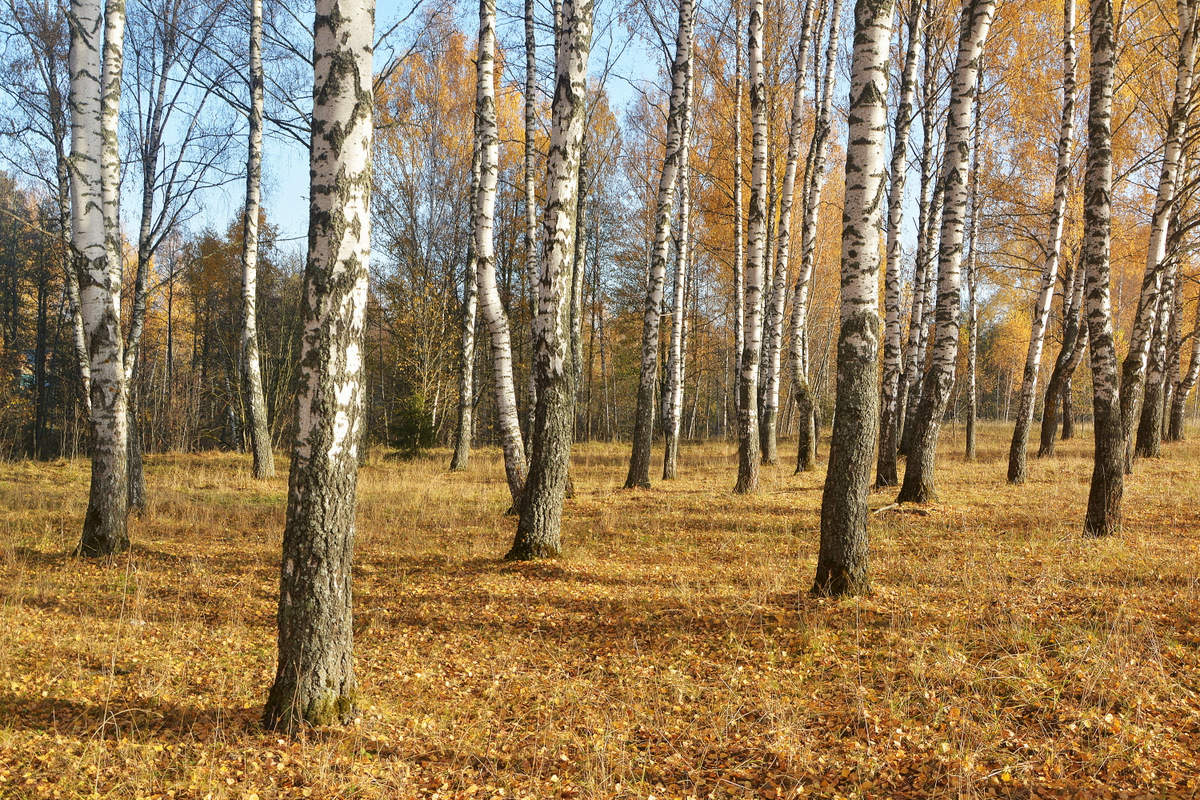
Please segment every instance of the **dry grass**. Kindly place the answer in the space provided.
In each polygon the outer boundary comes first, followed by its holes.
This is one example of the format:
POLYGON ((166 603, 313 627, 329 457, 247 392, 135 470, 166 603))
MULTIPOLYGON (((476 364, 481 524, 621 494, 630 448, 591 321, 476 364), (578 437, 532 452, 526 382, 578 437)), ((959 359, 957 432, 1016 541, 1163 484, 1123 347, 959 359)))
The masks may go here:
MULTIPOLYGON (((362 470, 356 590, 358 672, 366 702, 357 725, 283 742, 256 724, 273 668, 275 591, 286 479, 260 485, 247 477, 245 459, 227 455, 169 455, 149 459, 150 509, 133 527, 133 552, 105 564, 70 558, 87 491, 85 462, 4 465, 0 475, 0 797, 211 798, 342 797, 998 797, 1197 796, 1200 753, 1200 442, 1171 446, 1166 458, 1141 465, 1127 490, 1125 532, 1110 541, 1085 541, 1078 535, 1090 468, 1088 438, 1069 443, 1057 459, 1032 461, 1030 485, 1010 488, 1003 482, 1007 429, 987 426, 978 463, 963 463, 960 432, 947 431, 939 473, 942 502, 922 514, 888 511, 873 518, 873 597, 834 602, 808 598, 816 551, 820 476, 766 468, 761 494, 733 497, 734 449, 719 443, 685 448, 680 481, 647 491, 621 492, 626 446, 577 447, 574 501, 568 501, 564 559, 530 566, 499 563, 513 530, 495 452, 477 453, 469 473, 447 473, 445 452, 407 463, 376 460, 362 470)), ((873 508, 891 503, 890 493, 872 495, 873 508)))

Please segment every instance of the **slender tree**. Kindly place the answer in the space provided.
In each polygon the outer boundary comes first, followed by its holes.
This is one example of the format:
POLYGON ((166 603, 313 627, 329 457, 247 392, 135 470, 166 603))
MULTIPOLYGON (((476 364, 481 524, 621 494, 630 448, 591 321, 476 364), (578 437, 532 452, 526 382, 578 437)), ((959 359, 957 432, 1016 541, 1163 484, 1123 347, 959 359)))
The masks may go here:
POLYGON ((1075 0, 1064 0, 1063 15, 1063 98, 1055 177, 1053 205, 1050 220, 1050 230, 1039 290, 1033 311, 1031 334, 1026 357, 1014 430, 1009 452, 1008 481, 1015 484, 1024 483, 1027 478, 1027 453, 1029 430, 1032 424, 1039 373, 1046 330, 1061 258, 1063 232, 1066 216, 1074 134, 1076 72, 1077 58, 1074 34, 1075 20, 1075 0))
POLYGON ((967 324, 965 443, 965 459, 972 462, 977 456, 976 428, 977 418, 978 305, 978 242, 981 235, 981 216, 978 186, 980 134, 981 130, 982 88, 984 71, 981 67, 977 75, 976 87, 977 105, 972 134, 972 161, 970 171, 968 198, 969 229, 966 238, 967 254, 966 258, 967 324))
POLYGON ((476 65, 476 132, 479 154, 479 180, 474 200, 473 239, 479 311, 489 330, 492 362, 493 389, 501 438, 506 478, 514 510, 519 508, 526 477, 526 454, 521 432, 513 371, 510 329, 497 286, 494 232, 495 209, 498 179, 499 139, 495 95, 495 0, 481 0, 479 10, 479 32, 476 65))
POLYGON ((1180 0, 1177 4, 1180 44, 1177 56, 1174 98, 1166 132, 1163 157, 1152 221, 1145 269, 1137 307, 1130 333, 1129 347, 1121 368, 1121 429, 1125 444, 1125 471, 1131 471, 1134 453, 1134 429, 1140 415, 1150 343, 1159 305, 1163 298, 1162 285, 1167 252, 1168 227, 1174 209, 1180 165, 1191 100, 1196 49, 1196 0, 1180 0))
POLYGON ((739 470, 734 492, 747 493, 757 490, 759 469, 758 387, 762 334, 762 300, 767 242, 767 109, 763 49, 763 22, 764 0, 751 0, 748 27, 748 56, 751 121, 753 131, 751 193, 748 218, 748 251, 744 271, 745 285, 743 311, 744 343, 738 379, 739 402, 738 410, 739 470))
POLYGON ((1112 534, 1120 528, 1124 472, 1124 445, 1110 294, 1110 261, 1112 162, 1111 120, 1116 54, 1112 0, 1091 0, 1089 33, 1091 53, 1087 159, 1084 182, 1084 219, 1083 266, 1086 271, 1086 317, 1089 335, 1093 390, 1094 438, 1094 466, 1084 527, 1084 536, 1098 537, 1112 534))
POLYGON ((246 188, 242 250, 242 311, 241 344, 242 377, 253 456, 253 475, 259 479, 273 477, 275 470, 271 439, 264 396, 258 340, 256 311, 258 238, 261 175, 264 74, 261 51, 262 37, 262 0, 251 0, 251 13, 249 37, 249 69, 250 103, 246 188))
POLYGON ((372 68, 374 29, 374 0, 317 0, 315 22, 309 240, 303 292, 303 326, 296 408, 296 432, 291 464, 278 613, 278 665, 263 717, 265 727, 293 731, 303 724, 318 725, 349 722, 356 710, 358 692, 353 663, 351 568, 354 547, 358 456, 363 424, 363 339, 368 280, 373 113, 372 68))
MULTIPOLYGON (((463 279, 462 321, 459 375, 459 405, 453 452, 450 467, 452 471, 464 470, 468 466, 473 433, 475 340, 478 304, 478 286, 474 239, 473 235, 469 240, 463 279)), ((471 217, 473 221, 477 215, 477 200, 480 181, 480 151, 477 136, 473 152, 470 193, 471 217)))
MULTIPOLYGON (((733 99, 734 115, 733 123, 734 149, 733 189, 734 247, 733 263, 734 287, 733 332, 734 340, 734 381, 740 380, 743 353, 745 345, 744 324, 745 290, 744 274, 745 242, 743 188, 742 85, 743 75, 742 46, 744 27, 740 0, 735 0, 733 10, 736 19, 735 30, 735 70, 733 99)), ((740 390, 733 391, 735 412, 740 408, 740 390)))
POLYGON ((659 334, 665 276, 678 175, 685 145, 684 128, 688 102, 687 77, 692 54, 694 15, 694 0, 680 0, 679 14, 674 57, 671 70, 671 90, 667 120, 665 154, 657 190, 654 233, 644 307, 640 371, 635 413, 630 462, 625 488, 646 487, 650 486, 649 471, 654 428, 655 394, 658 378, 659 334))
MULTIPOLYGON (((524 125, 522 186, 524 194, 525 227, 524 232, 525 258, 525 275, 528 283, 531 319, 537 312, 536 288, 539 270, 538 255, 537 210, 535 175, 536 153, 535 145, 536 121, 537 64, 535 18, 535 0, 524 0, 525 78, 523 97, 524 125)), ((529 373, 527 398, 529 429, 532 429, 533 419, 536 402, 536 378, 531 365, 529 373)), ((531 355, 534 347, 532 328, 530 334, 531 355)))
MULTIPOLYGON (((1038 457, 1053 455, 1058 423, 1060 402, 1065 405, 1066 394, 1070 392, 1071 377, 1086 350, 1087 326, 1083 316, 1083 299, 1086 271, 1081 258, 1072 271, 1070 280, 1065 283, 1063 342, 1046 388, 1043 410, 1038 457)), ((1065 430, 1070 418, 1063 420, 1065 437, 1065 430)))
POLYGON ((878 275, 880 263, 879 230, 882 220, 881 196, 884 191, 889 49, 894 13, 893 0, 856 0, 851 72, 849 118, 841 256, 841 301, 835 409, 827 475, 822 496, 820 548, 812 594, 834 596, 869 592, 867 510, 871 458, 874 454, 878 429, 878 275))
MULTIPOLYGON (((795 53, 795 76, 788 134, 788 147, 779 199, 779 215, 777 227, 774 281, 765 323, 767 329, 762 418, 763 429, 760 433, 763 464, 774 464, 777 460, 777 433, 785 307, 790 266, 791 229, 799 152, 804 120, 803 94, 814 11, 820 0, 806 0, 803 7, 799 40, 795 53)), ((795 374, 797 362, 803 362, 803 352, 794 339, 789 348, 789 359, 795 374)))
POLYGON ((664 465, 663 480, 677 478, 679 438, 683 405, 685 307, 687 296, 688 270, 690 254, 691 197, 689 161, 692 118, 693 65, 689 60, 686 78, 686 96, 679 171, 677 175, 680 212, 679 232, 676 241, 676 253, 672 305, 672 326, 668 354, 666 384, 663 399, 664 465))
POLYGON ((1158 458, 1161 454, 1163 411, 1168 356, 1167 351, 1167 340, 1174 307, 1175 285, 1179 268, 1178 259, 1174 252, 1168 251, 1161 290, 1163 297, 1159 303, 1151 341, 1143 401, 1140 418, 1136 433, 1135 451, 1137 456, 1158 458))
POLYGON ((917 86, 918 45, 923 24, 923 0, 913 0, 908 10, 907 46, 901 78, 900 95, 895 117, 888 200, 886 265, 885 272, 885 327, 883 345, 883 374, 881 386, 880 432, 875 484, 878 489, 898 485, 897 454, 898 443, 897 414, 900 381, 903 371, 902 335, 902 297, 901 242, 909 137, 914 115, 913 109, 917 86))
MULTIPOLYGON (((1188 396, 1200 377, 1200 301, 1196 305, 1196 314, 1190 335, 1190 355, 1187 369, 1172 389, 1170 408, 1166 437, 1168 441, 1182 441, 1184 437, 1184 413, 1188 396)), ((1177 313, 1182 314, 1182 308, 1177 313)))
POLYGON ((116 132, 120 91, 124 28, 124 4, 116 0, 101 7, 101 0, 72 0, 70 14, 71 43, 69 51, 71 143, 71 244, 80 297, 80 306, 90 358, 89 362, 92 435, 92 467, 88 506, 78 552, 89 557, 107 555, 127 549, 127 390, 121 322, 121 271, 119 218, 115 204, 119 193, 119 156, 116 132))
POLYGON ((964 223, 967 201, 970 158, 970 138, 977 107, 977 75, 983 50, 993 17, 995 0, 965 0, 962 16, 962 28, 952 82, 947 131, 946 152, 941 175, 944 196, 939 247, 935 337, 930 367, 922 383, 922 393, 898 502, 928 502, 934 497, 934 469, 939 431, 952 389, 958 355, 964 223))
POLYGON ((538 314, 534 322, 537 347, 534 353, 538 392, 529 476, 520 507, 520 515, 513 546, 505 557, 510 560, 527 560, 558 555, 561 548, 561 520, 573 432, 574 374, 571 364, 569 332, 573 259, 577 216, 577 196, 587 94, 587 68, 592 36, 593 6, 591 0, 563 0, 555 32, 555 91, 551 109, 551 126, 547 164, 547 198, 543 220, 545 241, 538 282, 538 314))

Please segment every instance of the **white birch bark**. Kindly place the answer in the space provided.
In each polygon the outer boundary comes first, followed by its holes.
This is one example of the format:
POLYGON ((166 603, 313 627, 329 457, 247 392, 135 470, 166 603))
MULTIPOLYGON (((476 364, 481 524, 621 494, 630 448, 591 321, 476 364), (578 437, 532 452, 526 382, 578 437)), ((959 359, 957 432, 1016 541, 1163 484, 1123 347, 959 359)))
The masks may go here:
POLYGON ((519 507, 526 476, 526 455, 521 433, 513 372, 510 329, 497 287, 495 263, 494 224, 498 176, 499 144, 495 98, 495 0, 480 0, 478 50, 477 54, 476 125, 479 153, 479 181, 474 203, 473 237, 477 279, 479 312, 489 330, 492 362, 493 386, 507 482, 514 510, 519 507))
MULTIPOLYGON (((524 119, 523 182, 525 221, 525 267, 530 296, 530 317, 535 316, 537 311, 536 288, 539 269, 535 175, 535 157, 536 110, 535 99, 537 82, 536 59, 535 0, 525 0, 523 17, 525 41, 525 80, 523 101, 524 119)), ((531 430, 536 400, 536 376, 530 363, 527 396, 529 426, 531 430)), ((534 347, 531 325, 530 345, 531 363, 534 347)))
POLYGON ((1112 162, 1111 117, 1116 61, 1116 49, 1112 0, 1090 0, 1090 35, 1091 54, 1087 160, 1084 183, 1084 221, 1083 264, 1086 271, 1086 317, 1089 334, 1093 390, 1094 437, 1094 466, 1083 532, 1088 537, 1109 536, 1120 528, 1125 459, 1110 290, 1110 261, 1112 162))
POLYGON ((798 415, 798 450, 796 472, 813 469, 816 458, 816 432, 815 405, 808 376, 807 344, 810 285, 815 263, 820 204, 828 155, 832 142, 832 97, 838 47, 840 43, 840 24, 842 1, 831 0, 829 11, 829 27, 821 79, 816 92, 816 114, 810 146, 806 161, 801 232, 801 256, 793 293, 793 302, 789 333, 793 394, 796 400, 798 415))
POLYGON ((745 287, 743 320, 744 344, 740 366, 739 389, 740 400, 738 410, 739 468, 735 493, 747 493, 757 490, 759 469, 758 386, 762 332, 762 301, 766 243, 767 147, 767 111, 763 51, 763 22, 764 0, 751 0, 747 36, 750 103, 752 130, 752 162, 751 193, 748 217, 748 249, 744 272, 745 287))
POLYGON ((659 332, 666 267, 678 175, 684 146, 683 127, 686 114, 688 66, 692 57, 694 18, 694 0, 681 0, 671 79, 672 85, 666 125, 665 154, 657 191, 654 234, 644 308, 640 368, 630 462, 625 488, 648 487, 655 408, 654 396, 658 378, 659 332))
MULTIPOLYGON (((799 151, 804 119, 804 106, 803 99, 814 12, 820 0, 806 0, 803 7, 799 41, 796 47, 795 74, 788 138, 788 148, 780 195, 779 219, 777 228, 774 285, 766 322, 768 332, 764 400, 762 416, 766 434, 761 437, 763 446, 762 461, 766 464, 776 464, 778 411, 784 326, 784 316, 790 271, 791 231, 799 151)), ((794 339, 789 349, 789 358, 794 373, 797 367, 796 346, 794 339)))
MULTIPOLYGON (((462 323, 459 374, 459 406, 454 448, 450 468, 453 472, 466 469, 469 461, 473 434, 475 338, 478 306, 477 262, 475 257, 474 236, 469 239, 463 279, 462 323)), ((469 206, 472 220, 477 217, 477 199, 480 180, 480 151, 477 136, 473 151, 469 206)))
POLYGON ((374 0, 317 0, 314 27, 314 81, 310 167, 309 243, 303 291, 299 382, 296 400, 296 423, 281 566, 277 673, 263 715, 264 726, 293 732, 298 726, 349 722, 355 716, 358 692, 353 664, 351 569, 354 548, 358 457, 363 427, 363 351, 370 251, 370 210, 373 109, 372 64, 374 33, 374 0))
POLYGON ((1122 434, 1125 442, 1125 470, 1131 472, 1134 455, 1134 429, 1140 414, 1151 336, 1161 298, 1162 277, 1167 248, 1168 227, 1174 206, 1182 151, 1190 107, 1197 42, 1195 0, 1181 0, 1177 3, 1180 46, 1177 56, 1174 98, 1165 138, 1163 157, 1152 221, 1145 269, 1137 308, 1131 329, 1127 354, 1122 364, 1120 393, 1122 434))
POLYGON ((1060 400, 1070 388, 1071 377, 1086 348, 1087 325, 1082 318, 1085 270, 1081 257, 1073 270, 1065 290, 1067 297, 1064 303, 1063 342, 1048 381, 1044 398, 1038 457, 1053 455, 1059 417, 1060 400))
POLYGON ((883 342, 883 374, 881 384, 881 407, 879 445, 876 469, 876 489, 898 485, 897 454, 898 441, 897 412, 900 380, 903 372, 902 338, 903 334, 902 305, 901 230, 903 222, 909 136, 914 115, 913 107, 916 93, 919 37, 924 24, 924 3, 920 0, 910 2, 907 34, 908 38, 894 126, 894 140, 891 158, 888 200, 886 264, 885 271, 885 324, 883 342))
POLYGON ((1074 35, 1075 17, 1075 0, 1064 0, 1063 25, 1063 99, 1055 178, 1054 196, 1046 258, 1034 310, 1030 337, 1022 380, 1015 427, 1009 453, 1008 482, 1021 485, 1027 478, 1027 454, 1029 430, 1032 422, 1045 333, 1057 278, 1061 255, 1063 230, 1066 216, 1074 134, 1076 51, 1074 35))
POLYGON ((976 84, 980 61, 993 17, 996 0, 966 0, 961 19, 962 29, 952 82, 948 117, 946 150, 941 175, 943 201, 939 246, 935 336, 929 369, 924 381, 909 454, 898 502, 928 502, 934 497, 934 468, 939 430, 953 385, 958 356, 964 224, 967 202, 970 159, 970 139, 978 101, 976 84))
POLYGON ((812 594, 832 596, 864 593, 870 591, 867 526, 870 459, 874 454, 878 429, 878 339, 879 335, 878 282, 883 197, 886 174, 884 151, 887 135, 888 56, 894 13, 893 0, 856 0, 850 87, 849 120, 841 258, 841 301, 837 359, 837 391, 828 469, 822 496, 820 547, 812 594))
POLYGON ((1137 456, 1155 458, 1161 456, 1164 385, 1167 367, 1167 338, 1174 306, 1174 294, 1179 264, 1176 254, 1168 250, 1167 263, 1163 271, 1162 296, 1159 302, 1149 352, 1142 408, 1136 433, 1135 452, 1137 456))
POLYGON ((251 20, 249 40, 249 65, 250 103, 245 213, 242 250, 242 315, 241 338, 242 376, 253 457, 253 476, 260 479, 273 477, 275 472, 272 446, 262 382, 256 315, 258 246, 261 179, 264 74, 261 53, 262 29, 262 0, 251 0, 251 20))
MULTIPOLYGON (((733 182, 734 242, 733 272, 734 276, 734 311, 733 315, 734 339, 734 380, 739 380, 741 373, 741 361, 745 344, 744 329, 744 311, 745 295, 744 274, 745 242, 743 188, 742 100, 743 63, 742 58, 742 43, 744 28, 740 2, 735 2, 733 12, 736 18, 735 33, 735 70, 733 103, 734 107, 734 159, 733 182)), ((740 392, 735 390, 733 394, 735 413, 740 406, 740 392)))
POLYGON ((1172 395, 1167 437, 1169 441, 1182 441, 1184 437, 1184 413, 1188 397, 1200 377, 1200 303, 1196 303, 1196 314, 1192 328, 1189 360, 1187 369, 1172 390, 1172 395))
POLYGON ((527 560, 558 555, 561 550, 561 521, 572 442, 575 387, 569 332, 575 238, 577 234, 577 197, 587 95, 587 68, 592 36, 593 10, 592 0, 563 0, 555 31, 555 90, 551 110, 551 126, 547 164, 547 200, 543 220, 545 242, 538 280, 538 313, 534 323, 536 349, 534 353, 538 387, 529 475, 520 506, 520 515, 514 542, 506 558, 512 560, 527 560))
POLYGON ((677 478, 679 437, 683 404, 683 350, 686 294, 690 248, 691 197, 689 164, 692 116, 693 66, 689 59, 687 69, 685 97, 678 182, 680 228, 677 240, 672 306, 672 327, 668 354, 666 382, 663 401, 664 460, 663 480, 677 478))
POLYGON ((88 345, 93 449, 91 482, 79 553, 90 556, 108 555, 127 548, 127 388, 124 369, 124 346, 121 327, 121 265, 119 255, 120 234, 115 209, 119 186, 119 155, 116 151, 116 125, 120 95, 120 59, 124 26, 124 5, 119 0, 109 3, 102 13, 100 0, 72 0, 70 11, 70 107, 72 145, 71 160, 71 233, 74 270, 78 281, 80 312, 88 345))

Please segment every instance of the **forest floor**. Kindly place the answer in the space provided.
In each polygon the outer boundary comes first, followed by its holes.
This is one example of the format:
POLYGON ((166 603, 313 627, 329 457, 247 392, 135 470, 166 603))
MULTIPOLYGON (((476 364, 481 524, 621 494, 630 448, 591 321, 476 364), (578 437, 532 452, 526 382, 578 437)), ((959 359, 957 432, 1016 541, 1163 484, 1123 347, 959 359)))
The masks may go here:
MULTIPOLYGON (((986 425, 976 463, 963 462, 961 427, 944 430, 938 504, 877 513, 871 518, 873 595, 841 601, 811 599, 823 472, 793 475, 791 443, 754 497, 733 497, 736 449, 726 442, 684 446, 680 479, 642 491, 622 491, 627 445, 578 445, 573 468, 577 496, 566 504, 563 558, 533 565, 501 562, 514 531, 495 450, 476 451, 467 473, 449 473, 445 451, 406 462, 373 457, 363 470, 355 573, 356 659, 364 702, 356 724, 285 740, 260 728, 259 715, 274 669, 276 592, 287 475, 259 484, 248 477, 246 457, 227 454, 151 456, 147 462, 150 507, 131 523, 133 550, 107 562, 72 558, 86 499, 88 464, 83 460, 0 465, 0 798, 385 798, 1194 797, 1200 795, 1200 438, 1169 447, 1162 459, 1140 463, 1126 490, 1124 531, 1110 540, 1086 541, 1079 535, 1091 467, 1088 435, 1063 444, 1055 459, 1031 459, 1031 481, 1021 488, 1005 485, 1008 427, 986 425)), ((892 490, 871 494, 872 509, 891 504, 892 490)))

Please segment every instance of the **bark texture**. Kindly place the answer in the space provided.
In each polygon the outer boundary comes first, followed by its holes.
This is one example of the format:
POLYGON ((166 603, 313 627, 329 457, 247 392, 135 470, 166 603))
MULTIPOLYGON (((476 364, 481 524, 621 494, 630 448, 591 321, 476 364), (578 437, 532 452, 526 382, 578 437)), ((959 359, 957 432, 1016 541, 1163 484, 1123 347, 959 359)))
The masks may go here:
POLYGON ((871 460, 876 448, 878 428, 878 360, 879 352, 878 275, 880 263, 879 234, 885 178, 884 149, 887 137, 888 58, 894 7, 892 0, 857 0, 851 69, 848 144, 845 173, 845 196, 841 253, 841 324, 838 341, 836 401, 828 469, 822 497, 820 547, 812 594, 827 596, 855 595, 869 592, 868 498, 871 460))
POLYGON ((663 480, 677 478, 679 441, 683 407, 685 319, 690 251, 691 200, 689 163, 692 109, 691 103, 693 74, 692 62, 689 60, 686 79, 685 106, 678 182, 680 228, 676 241, 676 259, 673 286, 671 335, 668 354, 666 383, 663 400, 664 461, 663 480))
POLYGON ((296 433, 291 464, 278 613, 278 666, 263 716, 265 727, 292 732, 301 726, 350 722, 356 711, 358 692, 353 662, 351 568, 354 547, 358 458, 363 422, 363 340, 370 248, 370 205, 373 122, 372 66, 374 27, 374 0, 317 0, 314 28, 314 98, 310 168, 310 229, 303 295, 303 325, 296 409, 296 433))
MULTIPOLYGON (((1082 315, 1086 271, 1081 258, 1075 267, 1067 284, 1067 299, 1064 310, 1064 325, 1062 346, 1047 384, 1043 408, 1038 457, 1053 455, 1059 417, 1060 401, 1066 406, 1065 399, 1070 391, 1071 378, 1086 349, 1087 327, 1082 315)), ((1064 439, 1070 416, 1064 414, 1064 439)))
POLYGON ((127 549, 127 389, 124 366, 124 344, 121 326, 121 271, 119 223, 116 202, 119 192, 119 167, 116 135, 124 25, 124 3, 109 2, 102 13, 100 0, 72 0, 70 8, 71 244, 73 265, 79 288, 79 305, 87 344, 93 451, 89 500, 78 551, 85 556, 104 556, 127 549))
MULTIPOLYGON (((478 311, 478 285, 474 241, 472 236, 469 241, 463 280, 462 321, 459 374, 459 405, 454 447, 450 467, 452 471, 465 470, 469 462, 473 433, 475 339, 478 311)), ((471 214, 473 220, 477 213, 476 202, 480 178, 480 151, 476 140, 473 156, 471 182, 471 214)))
POLYGON ((1093 391, 1094 440, 1094 464, 1084 529, 1084 536, 1097 537, 1112 535, 1120 528, 1125 458, 1110 293, 1110 260, 1112 163, 1111 120, 1116 54, 1112 0, 1090 0, 1090 40, 1091 54, 1088 126, 1088 148, 1084 187, 1084 223, 1083 264, 1086 271, 1086 317, 1089 333, 1093 391))

